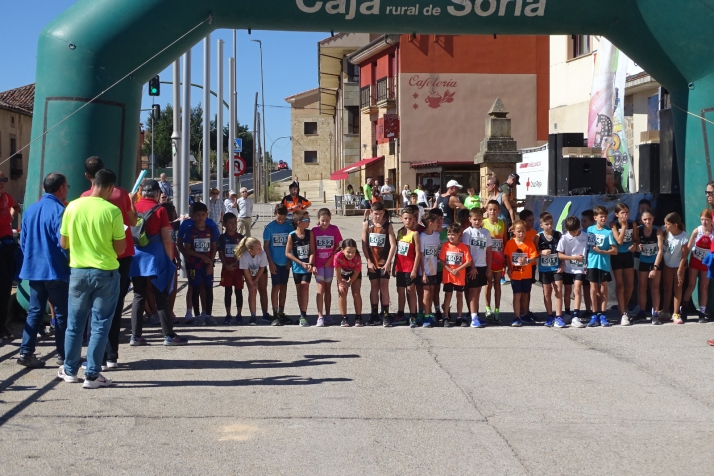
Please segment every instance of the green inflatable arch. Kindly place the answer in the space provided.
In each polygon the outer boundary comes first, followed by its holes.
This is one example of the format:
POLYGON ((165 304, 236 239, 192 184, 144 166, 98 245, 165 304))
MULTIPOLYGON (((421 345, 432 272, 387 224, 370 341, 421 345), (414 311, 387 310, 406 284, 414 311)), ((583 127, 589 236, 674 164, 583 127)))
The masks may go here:
MULTIPOLYGON (((373 32, 437 34, 603 34, 659 81, 671 93, 678 155, 686 202, 688 225, 697 224, 698 212, 704 204, 704 186, 711 178, 707 133, 714 131, 701 117, 714 110, 714 1, 708 0, 120 0, 80 0, 43 30, 38 46, 33 138, 53 129, 32 147, 25 203, 32 203, 40 197, 42 177, 52 171, 63 172, 72 183, 83 183, 83 162, 87 156, 98 155, 119 175, 122 186, 133 185, 142 85, 213 30, 220 28, 266 30, 373 32), (56 124, 111 86, 109 90, 66 121, 56 124)), ((71 193, 78 193, 80 187, 73 187, 71 193)))

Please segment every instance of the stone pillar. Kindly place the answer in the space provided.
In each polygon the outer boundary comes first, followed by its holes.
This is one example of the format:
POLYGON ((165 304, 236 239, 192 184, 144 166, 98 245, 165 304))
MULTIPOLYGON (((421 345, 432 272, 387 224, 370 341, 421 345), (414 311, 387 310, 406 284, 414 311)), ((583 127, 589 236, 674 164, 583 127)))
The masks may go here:
POLYGON ((509 174, 515 171, 515 164, 522 162, 522 155, 518 151, 516 142, 511 136, 511 119, 507 117, 508 112, 500 98, 497 98, 488 113, 489 117, 486 120, 486 134, 481 144, 479 153, 475 156, 474 163, 481 164, 480 171, 480 182, 482 191, 486 191, 486 181, 491 176, 496 176, 502 184, 507 179, 509 174))

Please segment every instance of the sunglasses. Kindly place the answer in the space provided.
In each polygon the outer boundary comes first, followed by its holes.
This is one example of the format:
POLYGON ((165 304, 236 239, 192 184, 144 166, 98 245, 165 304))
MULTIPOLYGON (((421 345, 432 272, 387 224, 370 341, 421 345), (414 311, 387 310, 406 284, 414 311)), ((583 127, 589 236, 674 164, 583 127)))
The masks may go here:
POLYGON ((2 183, 6 183, 10 180, 6 177, 2 177, 1 179, 0 177, 0 182, 2 183))
POLYGON ((305 223, 312 221, 311 220, 310 218, 309 218, 304 218, 299 221, 305 223))
MULTIPOLYGON (((710 196, 714 195, 714 191, 707 191, 704 193, 708 196, 710 196)), ((2 178, 4 179, 0 179, 0 181, 2 181, 7 182, 7 178, 2 178)))

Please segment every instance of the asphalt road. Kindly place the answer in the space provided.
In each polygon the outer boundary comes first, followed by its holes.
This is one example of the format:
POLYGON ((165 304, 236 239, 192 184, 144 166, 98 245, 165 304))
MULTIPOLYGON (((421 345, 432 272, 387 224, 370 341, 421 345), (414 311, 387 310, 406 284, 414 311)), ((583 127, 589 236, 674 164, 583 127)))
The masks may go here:
MULTIPOLYGON (((273 182, 284 180, 292 176, 292 169, 282 170, 271 173, 270 177, 273 182)), ((253 175, 251 172, 240 177, 240 187, 247 187, 249 190, 253 188, 253 175)), ((201 193, 202 189, 202 183, 190 185, 191 193, 201 193)), ((223 182, 224 184, 224 190, 228 190, 228 178, 224 178, 223 182)), ((217 181, 212 179, 210 187, 217 187, 217 181)))

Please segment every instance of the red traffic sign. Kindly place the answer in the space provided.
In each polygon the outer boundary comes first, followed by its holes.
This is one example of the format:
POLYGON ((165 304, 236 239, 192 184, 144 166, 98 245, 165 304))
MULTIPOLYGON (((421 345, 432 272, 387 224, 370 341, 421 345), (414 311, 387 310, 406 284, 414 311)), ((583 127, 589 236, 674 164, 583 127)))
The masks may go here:
POLYGON ((238 177, 242 175, 246 172, 247 165, 244 158, 237 154, 233 156, 234 172, 234 177, 238 177))

